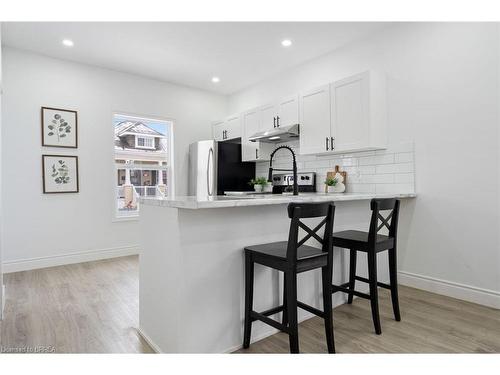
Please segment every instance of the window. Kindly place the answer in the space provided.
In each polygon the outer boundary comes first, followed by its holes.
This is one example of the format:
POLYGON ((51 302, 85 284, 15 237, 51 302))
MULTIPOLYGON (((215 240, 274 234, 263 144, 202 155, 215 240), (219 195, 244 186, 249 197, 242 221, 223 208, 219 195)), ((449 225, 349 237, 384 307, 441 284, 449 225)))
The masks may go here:
POLYGON ((170 196, 173 189, 173 177, 172 168, 173 164, 172 133, 173 124, 171 121, 115 114, 113 119, 114 133, 114 159, 115 171, 114 184, 115 216, 119 218, 125 218, 137 216, 139 211, 139 197, 155 197, 159 198, 170 196))
POLYGON ((136 147, 153 149, 155 146, 154 138, 152 137, 136 136, 136 147))

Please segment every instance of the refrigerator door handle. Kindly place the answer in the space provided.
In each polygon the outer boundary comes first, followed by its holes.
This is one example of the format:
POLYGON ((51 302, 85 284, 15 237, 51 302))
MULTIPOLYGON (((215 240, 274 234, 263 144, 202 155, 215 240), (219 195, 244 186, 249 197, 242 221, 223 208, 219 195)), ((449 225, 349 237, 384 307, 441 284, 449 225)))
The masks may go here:
POLYGON ((209 151, 208 155, 207 168, 207 190, 208 196, 212 196, 213 192, 211 190, 211 186, 210 175, 213 174, 214 169, 213 168, 213 159, 214 153, 213 148, 210 148, 209 151))

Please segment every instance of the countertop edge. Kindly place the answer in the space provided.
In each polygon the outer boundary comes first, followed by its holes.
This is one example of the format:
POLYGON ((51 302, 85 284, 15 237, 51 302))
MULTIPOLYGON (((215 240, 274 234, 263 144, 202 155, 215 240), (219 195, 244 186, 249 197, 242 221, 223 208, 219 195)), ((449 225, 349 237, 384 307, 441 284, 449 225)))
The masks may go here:
POLYGON ((213 201, 205 200, 195 200, 194 197, 181 197, 177 199, 153 198, 140 198, 139 202, 143 205, 193 210, 200 209, 223 208, 272 205, 287 204, 293 202, 297 202, 348 201, 367 200, 375 198, 414 198, 418 195, 415 193, 358 193, 327 194, 319 193, 317 194, 311 194, 295 196, 277 196, 262 198, 241 199, 213 201))

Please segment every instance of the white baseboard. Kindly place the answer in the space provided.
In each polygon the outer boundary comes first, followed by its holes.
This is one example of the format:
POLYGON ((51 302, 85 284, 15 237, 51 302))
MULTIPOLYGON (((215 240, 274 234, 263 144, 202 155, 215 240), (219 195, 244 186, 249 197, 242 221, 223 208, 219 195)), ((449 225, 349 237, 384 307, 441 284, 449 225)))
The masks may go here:
POLYGON ((120 247, 77 252, 61 255, 50 256, 3 262, 3 274, 9 273, 64 265, 112 258, 139 254, 139 248, 137 244, 133 246, 120 247))
POLYGON ((486 289, 479 288, 463 284, 452 282, 430 277, 402 271, 397 272, 399 276, 398 280, 399 284, 404 285, 455 298, 479 304, 498 309, 500 309, 500 292, 486 289))

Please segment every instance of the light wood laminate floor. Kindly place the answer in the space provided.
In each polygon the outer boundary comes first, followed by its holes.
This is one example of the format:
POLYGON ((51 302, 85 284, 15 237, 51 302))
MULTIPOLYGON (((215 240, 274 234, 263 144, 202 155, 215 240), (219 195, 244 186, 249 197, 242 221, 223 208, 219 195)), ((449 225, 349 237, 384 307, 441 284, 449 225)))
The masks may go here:
POLYGON ((60 353, 124 353, 151 352, 151 349, 137 332, 139 307, 138 262, 138 256, 127 257, 7 274, 3 275, 6 288, 5 319, 0 323, 1 335, 0 343, 4 352, 13 348, 29 348, 42 347, 60 353))
MULTIPOLYGON (((345 304, 333 309, 333 318, 336 349, 338 353, 500 353, 500 311, 479 305, 408 287, 400 286, 399 291, 402 322, 394 321, 389 291, 379 288, 380 315, 382 328, 382 335, 376 335, 373 326, 369 300, 355 298, 352 305, 345 304)), ((315 317, 299 324, 300 353, 327 353, 324 329, 324 324, 321 318, 315 317)), ((279 333, 252 344, 248 350, 240 350, 239 353, 287 353, 289 349, 288 335, 279 333)))
MULTIPOLYGON (((4 352, 10 348, 43 347, 53 347, 55 352, 89 353, 151 352, 151 348, 144 341, 137 332, 138 320, 138 257, 134 256, 9 274, 4 275, 7 292, 5 318, 0 324, 0 345, 4 352)), ((500 311, 407 287, 400 287, 400 300, 403 322, 393 321, 389 294, 387 290, 380 289, 381 318, 383 334, 379 336, 374 334, 368 300, 356 299, 352 305, 343 305, 334 309, 335 340, 338 353, 441 353, 500 352, 500 311)), ((304 353, 326 353, 323 321, 317 317, 299 324, 300 351, 304 353)), ((239 351, 243 353, 288 353, 288 337, 281 332, 251 345, 250 349, 239 351)))

